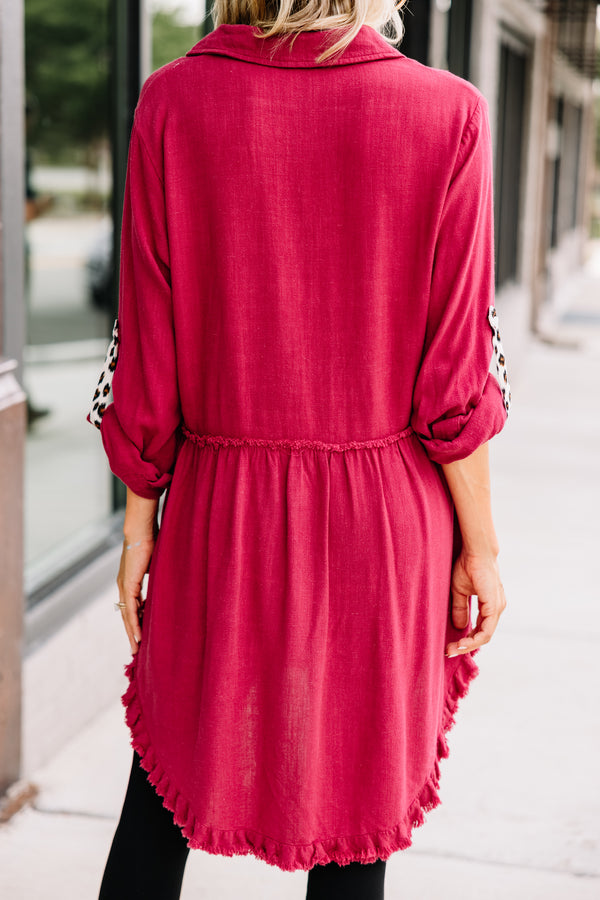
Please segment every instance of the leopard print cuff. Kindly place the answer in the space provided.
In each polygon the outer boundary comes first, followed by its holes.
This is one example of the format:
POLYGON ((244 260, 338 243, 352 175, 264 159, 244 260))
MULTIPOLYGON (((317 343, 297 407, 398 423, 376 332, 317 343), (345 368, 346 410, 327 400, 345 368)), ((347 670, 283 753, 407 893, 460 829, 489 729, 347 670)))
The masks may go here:
POLYGON ((101 421, 109 401, 108 400, 111 389, 113 375, 116 368, 118 354, 119 336, 118 319, 115 319, 112 332, 112 338, 108 348, 96 389, 93 396, 89 416, 91 423, 100 429, 101 421))
POLYGON ((490 305, 488 315, 488 320, 493 332, 492 339, 493 347, 496 360, 497 374, 499 383, 502 393, 504 404, 507 414, 510 412, 511 402, 511 393, 506 366, 506 361, 498 327, 498 317, 496 308, 490 305))

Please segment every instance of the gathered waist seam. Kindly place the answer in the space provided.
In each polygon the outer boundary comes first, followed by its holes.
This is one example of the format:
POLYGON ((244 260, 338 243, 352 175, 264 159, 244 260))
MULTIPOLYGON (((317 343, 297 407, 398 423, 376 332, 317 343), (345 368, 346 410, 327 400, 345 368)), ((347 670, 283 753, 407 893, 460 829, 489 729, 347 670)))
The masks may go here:
POLYGON ((364 441, 352 441, 341 443, 334 443, 304 439, 273 439, 229 436, 209 434, 199 434, 191 431, 183 424, 181 429, 185 438, 200 446, 224 447, 233 446, 239 447, 246 446, 253 446, 279 450, 287 450, 299 452, 307 450, 315 450, 337 452, 345 452, 349 450, 357 450, 384 447, 409 437, 414 434, 414 430, 410 427, 388 436, 364 441))

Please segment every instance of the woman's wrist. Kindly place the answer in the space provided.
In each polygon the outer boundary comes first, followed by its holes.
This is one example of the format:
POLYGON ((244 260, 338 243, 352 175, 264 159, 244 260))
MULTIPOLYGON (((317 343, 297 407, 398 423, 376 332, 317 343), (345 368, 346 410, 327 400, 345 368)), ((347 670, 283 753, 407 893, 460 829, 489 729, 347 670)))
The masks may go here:
POLYGON ((158 529, 157 517, 158 513, 158 500, 143 498, 135 494, 128 487, 127 492, 127 502, 123 530, 125 545, 140 544, 147 541, 155 541, 158 529))
POLYGON ((157 535, 146 536, 135 539, 135 537, 128 537, 124 535, 123 544, 125 550, 131 550, 138 547, 142 547, 146 544, 154 544, 157 535))
POLYGON ((500 553, 492 516, 488 450, 487 444, 483 444, 468 457, 442 466, 455 508, 462 539, 462 557, 474 561, 495 561, 500 553))
POLYGON ((496 561, 500 553, 498 542, 495 536, 484 539, 471 540, 463 536, 462 541, 462 555, 467 559, 475 561, 496 561))
POLYGON ((123 531, 123 537, 124 541, 127 545, 138 544, 148 541, 152 541, 156 539, 158 528, 156 517, 149 521, 131 520, 125 521, 123 531))

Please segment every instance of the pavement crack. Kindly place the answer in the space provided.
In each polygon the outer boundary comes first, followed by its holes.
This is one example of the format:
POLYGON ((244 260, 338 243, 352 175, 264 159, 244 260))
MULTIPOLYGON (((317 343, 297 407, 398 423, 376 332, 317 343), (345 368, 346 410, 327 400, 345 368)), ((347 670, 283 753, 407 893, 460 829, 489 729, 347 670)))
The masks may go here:
POLYGON ((596 872, 555 867, 523 862, 513 862, 505 860, 498 860, 460 853, 442 852, 412 849, 411 854, 436 858, 478 863, 482 865, 490 865, 512 869, 528 870, 556 874, 567 875, 578 878, 591 879, 600 879, 600 873, 596 872))
POLYGON ((86 811, 44 807, 37 806, 36 804, 31 804, 31 808, 37 812, 45 815, 54 816, 82 818, 91 819, 116 821, 116 816, 105 813, 93 812, 86 811))

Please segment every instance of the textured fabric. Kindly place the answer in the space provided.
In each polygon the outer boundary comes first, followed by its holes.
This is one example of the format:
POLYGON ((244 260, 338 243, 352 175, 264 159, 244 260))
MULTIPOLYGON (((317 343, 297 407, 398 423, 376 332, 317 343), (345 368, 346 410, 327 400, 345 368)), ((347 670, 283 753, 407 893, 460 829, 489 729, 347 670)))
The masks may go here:
POLYGON ((99 429, 101 425, 101 420, 109 401, 111 390, 112 379, 116 366, 118 358, 118 319, 115 319, 112 331, 112 338, 107 351, 104 364, 101 370, 97 385, 92 398, 90 409, 88 415, 88 421, 99 429))
POLYGON ((508 415, 510 411, 512 397, 511 392, 506 365, 506 360, 497 323, 498 317, 496 307, 490 307, 488 314, 488 320, 492 329, 493 335, 492 341, 494 354, 496 361, 496 367, 499 384, 502 392, 504 405, 508 415))
POLYGON ((454 523, 452 503, 439 463, 464 458, 503 427, 506 415, 498 381, 489 373, 493 334, 487 317, 494 291, 491 141, 486 100, 469 82, 411 61, 366 25, 335 63, 314 64, 327 32, 300 33, 292 46, 260 42, 249 25, 221 25, 183 57, 157 71, 143 85, 131 137, 123 223, 119 319, 119 358, 100 431, 112 470, 141 497, 158 497, 168 487, 150 578, 139 651, 127 666, 126 717, 144 768, 192 847, 223 854, 251 853, 287 871, 325 863, 382 860, 411 842, 411 831, 439 801, 439 764, 459 700, 478 671, 471 654, 445 659, 444 644, 461 636, 448 618, 454 523))
MULTIPOLYGON (((178 900, 189 851, 186 839, 148 780, 138 753, 134 751, 130 774, 122 809, 103 875, 99 896, 99 900, 121 900, 124 896, 130 900, 178 900)), ((377 860, 366 864, 357 862, 342 866, 334 862, 322 866, 316 865, 310 869, 307 884, 306 900, 376 900, 383 899, 386 867, 385 861, 377 860)))

